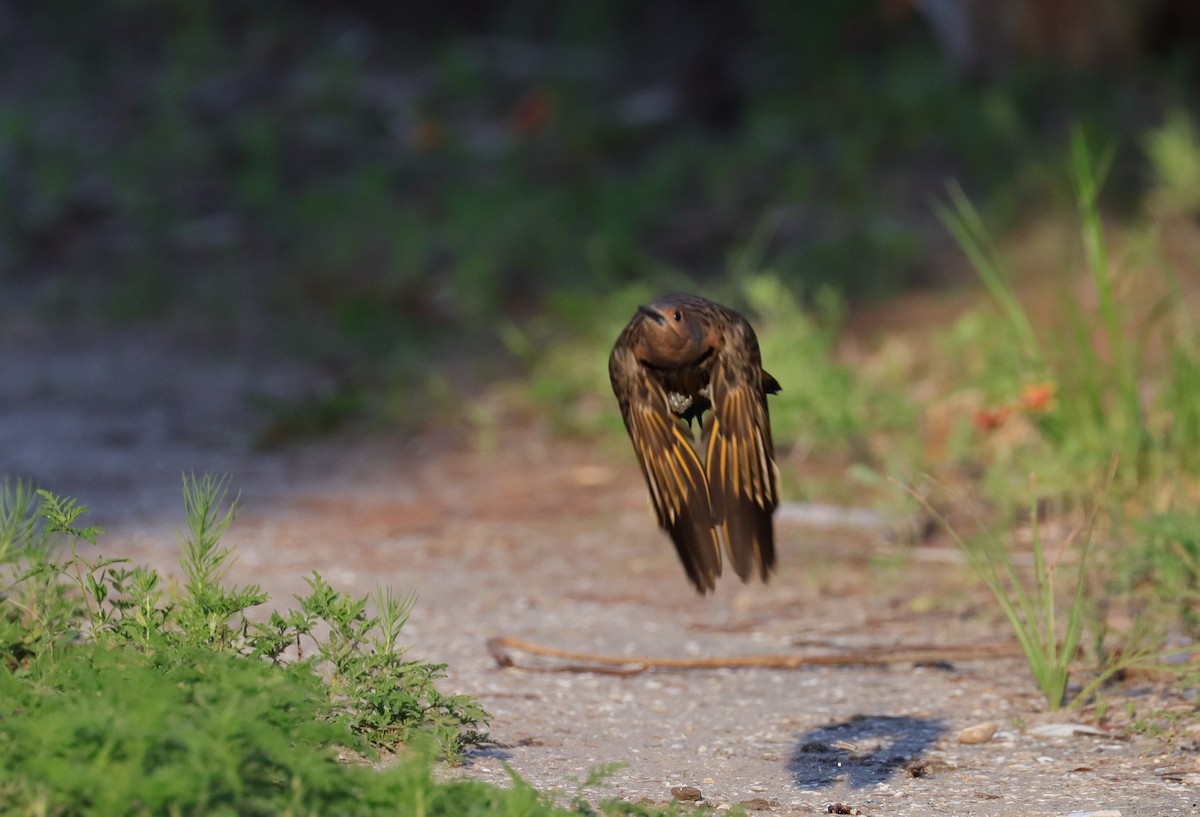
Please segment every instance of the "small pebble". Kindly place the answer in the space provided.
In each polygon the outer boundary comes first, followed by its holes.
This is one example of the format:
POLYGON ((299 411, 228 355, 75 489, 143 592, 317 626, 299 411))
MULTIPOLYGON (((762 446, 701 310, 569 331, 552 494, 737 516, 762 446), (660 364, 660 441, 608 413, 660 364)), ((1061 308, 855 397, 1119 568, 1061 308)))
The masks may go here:
POLYGON ((838 802, 830 804, 826 806, 826 813, 841 815, 860 815, 863 813, 858 808, 838 802))
POLYGON ((670 789, 671 796, 679 801, 692 802, 698 801, 703 799, 703 794, 699 788, 692 786, 675 786, 670 789))
POLYGON ((913 759, 905 762, 900 766, 911 778, 924 778, 940 772, 956 769, 955 765, 940 758, 923 758, 913 759))
POLYGON ((957 739, 959 743, 971 745, 987 743, 996 733, 998 729, 998 725, 994 722, 989 721, 964 728, 958 732, 957 739))
POLYGON ((764 811, 768 810, 772 807, 770 802, 763 798, 753 798, 749 800, 741 801, 738 805, 745 810, 750 811, 764 811))
POLYGON ((1064 815, 1064 817, 1122 817, 1121 811, 1113 809, 1103 809, 1105 810, 1087 811, 1077 811, 1064 815))
POLYGON ((1084 724, 1066 723, 1056 723, 1036 726, 1028 730, 1028 734, 1044 738, 1052 738, 1082 736, 1100 736, 1111 737, 1110 733, 1102 729, 1084 724))

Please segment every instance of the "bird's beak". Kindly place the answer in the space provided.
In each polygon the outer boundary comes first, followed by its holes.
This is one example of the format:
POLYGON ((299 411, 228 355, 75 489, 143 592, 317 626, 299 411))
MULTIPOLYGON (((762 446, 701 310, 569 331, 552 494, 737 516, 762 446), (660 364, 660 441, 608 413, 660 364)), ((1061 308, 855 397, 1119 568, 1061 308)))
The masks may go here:
POLYGON ((665 322, 665 318, 661 314, 661 313, 649 306, 643 305, 639 305, 636 310, 661 325, 665 322))

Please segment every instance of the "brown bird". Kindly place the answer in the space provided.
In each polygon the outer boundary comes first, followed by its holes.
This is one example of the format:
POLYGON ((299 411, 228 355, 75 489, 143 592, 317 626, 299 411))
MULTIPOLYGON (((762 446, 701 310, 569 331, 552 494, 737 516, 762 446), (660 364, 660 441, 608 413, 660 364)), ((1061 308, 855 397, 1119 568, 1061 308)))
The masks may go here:
POLYGON ((713 589, 722 571, 722 548, 727 553, 737 575, 745 582, 756 572, 765 582, 775 563, 772 515, 778 504, 778 474, 774 460, 766 395, 780 392, 779 382, 762 368, 757 337, 747 320, 735 311, 696 295, 669 295, 639 309, 615 343, 609 362, 610 380, 646 481, 660 526, 670 535, 689 578, 701 594, 713 589), (692 433, 692 420, 700 420, 701 435, 699 448, 692 433))

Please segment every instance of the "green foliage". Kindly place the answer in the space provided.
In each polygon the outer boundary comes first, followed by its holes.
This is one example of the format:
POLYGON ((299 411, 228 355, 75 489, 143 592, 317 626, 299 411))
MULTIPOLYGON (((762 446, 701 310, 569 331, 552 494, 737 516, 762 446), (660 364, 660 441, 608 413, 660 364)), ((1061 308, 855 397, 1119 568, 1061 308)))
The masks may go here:
POLYGON ((172 623, 179 627, 181 641, 219 651, 243 651, 246 647, 248 623, 244 612, 269 600, 256 584, 243 588, 222 586, 221 580, 233 564, 233 549, 220 546, 220 539, 232 522, 236 513, 237 499, 226 503, 227 479, 205 475, 199 481, 194 476, 184 479, 183 497, 187 519, 187 531, 179 536, 181 552, 180 565, 185 578, 185 593, 171 612, 172 623), (230 620, 236 617, 237 621, 231 625, 230 620))
MULTIPOLYGON (((468 326, 487 333, 495 319, 561 290, 605 291, 679 267, 709 281, 723 271, 725 257, 766 217, 777 224, 762 261, 798 292, 830 287, 859 299, 888 295, 909 283, 929 259, 928 180, 958 174, 996 200, 1016 201, 1030 186, 1043 193, 1061 148, 1052 139, 1051 98, 1068 99, 1114 130, 1131 121, 1123 92, 1089 94, 1062 78, 1015 70, 980 87, 963 81, 926 37, 913 35, 917 18, 885 19, 861 3, 826 3, 802 11, 768 0, 746 5, 738 32, 723 32, 738 75, 739 118, 728 132, 715 133, 680 114, 678 100, 646 98, 644 83, 624 69, 634 15, 627 3, 582 11, 521 2, 491 16, 490 32, 522 49, 519 71, 490 38, 467 37, 435 12, 447 27, 417 36, 403 14, 360 7, 326 20, 326 10, 307 4, 204 2, 188 8, 141 2, 102 3, 64 15, 57 4, 24 8, 11 60, 44 53, 56 70, 32 72, 0 119, 0 153, 10 158, 8 183, 0 189, 0 234, 14 261, 52 259, 84 293, 67 283, 44 306, 65 312, 93 309, 122 320, 172 309, 230 321, 245 302, 280 312, 288 341, 321 360, 387 370, 433 336, 456 337, 468 326)), ((1128 82, 1144 97, 1144 75, 1128 82)))
POLYGON ((1168 213, 1193 216, 1200 212, 1200 137, 1194 119, 1185 109, 1179 107, 1169 110, 1162 125, 1148 130, 1142 140, 1143 149, 1152 167, 1154 175, 1154 187, 1151 193, 1152 203, 1168 213))
POLYGON ((186 581, 179 599, 165 599, 156 571, 127 567, 122 559, 85 557, 78 549, 79 540, 94 540, 101 529, 76 527, 87 508, 43 490, 37 505, 23 482, 0 493, 0 559, 5 666, 10 672, 27 673, 33 678, 52 671, 62 656, 88 643, 108 649, 134 648, 165 663, 178 650, 203 650, 286 665, 285 651, 305 638, 314 643, 314 658, 299 662, 309 672, 326 666, 332 683, 325 687, 330 715, 378 746, 395 746, 419 732, 432 732, 440 750, 452 756, 464 745, 480 739, 479 733, 461 731, 486 721, 486 712, 465 696, 443 696, 433 685, 446 667, 405 659, 397 642, 415 599, 399 600, 389 589, 376 591, 377 614, 367 614, 367 598, 356 600, 329 587, 317 574, 310 579, 311 593, 299 600, 299 610, 272 613, 267 623, 251 623, 246 611, 267 601, 259 587, 228 587, 221 582, 233 561, 233 551, 219 542, 235 516, 236 500, 227 501, 227 479, 184 477, 187 529, 180 537, 180 565, 186 581), (56 541, 67 539, 68 550, 60 556, 56 541), (321 626, 329 635, 313 636, 321 626))
POLYGON ((1031 324, 1013 288, 1011 278, 1000 264, 998 252, 991 239, 981 217, 959 185, 951 182, 948 189, 951 202, 950 206, 938 204, 935 208, 940 218, 950 230, 967 256, 989 293, 1000 307, 1008 328, 1022 357, 1032 365, 1038 365, 1042 358, 1040 344, 1031 324))
MULTIPOLYGON (((89 613, 88 598, 80 592, 84 581, 83 567, 75 547, 80 537, 96 537, 101 531, 97 528, 75 528, 74 523, 87 509, 71 500, 64 500, 42 491, 34 493, 28 484, 18 482, 14 488, 6 479, 0 494, 0 648, 0 662, 11 671, 21 671, 34 662, 53 661, 56 652, 79 639, 89 613), (70 538, 70 554, 66 562, 60 562, 52 545, 51 532, 59 532, 70 538), (73 589, 64 578, 76 584, 73 589)), ((98 563, 98 569, 105 570, 113 563, 98 563)))
MULTIPOLYGON (((975 209, 957 187, 950 188, 950 206, 939 209, 941 217, 955 235, 999 309, 996 315, 970 314, 956 325, 947 345, 951 360, 970 361, 958 374, 983 394, 988 406, 976 414, 976 432, 959 440, 958 456, 979 466, 985 493, 1011 517, 1022 501, 1032 508, 1034 551, 1033 589, 1022 589, 1006 548, 958 539, 1005 612, 1052 707, 1061 699, 1072 653, 1080 640, 1081 584, 1067 609, 1065 632, 1057 621, 1053 602, 1053 570, 1042 554, 1037 522, 1038 508, 1045 502, 1069 516, 1073 508, 1095 506, 1090 479, 1107 459, 1122 463, 1110 478, 1114 538, 1131 537, 1131 545, 1100 551, 1110 594, 1097 608, 1092 632, 1097 675, 1073 700, 1084 701, 1117 672, 1136 666, 1166 668, 1165 634, 1179 622, 1194 629, 1198 570, 1189 514, 1158 514, 1138 523, 1147 510, 1185 503, 1200 472, 1198 408, 1200 363, 1193 324, 1179 282, 1163 258, 1136 256, 1143 266, 1162 270, 1157 280, 1128 262, 1117 263, 1101 216, 1100 189, 1114 158, 1111 151, 1097 159, 1079 130, 1072 135, 1071 166, 1079 215, 1079 237, 1088 295, 1080 299, 1063 278, 1063 320, 1038 327, 1014 289, 1013 278, 975 209), (1111 632, 1104 616, 1112 608, 1139 610, 1126 632, 1111 632), (1040 494, 1020 484, 1023 474, 1038 473, 1040 494)), ((1091 546, 1092 517, 1080 555, 1080 579, 1091 546)))
POLYGON ((291 611, 271 613, 266 622, 250 622, 246 610, 267 601, 259 587, 227 587, 221 583, 235 555, 219 541, 236 514, 237 499, 228 499, 226 478, 183 478, 187 528, 179 537, 184 586, 179 597, 166 598, 156 573, 112 558, 86 558, 77 546, 102 534, 98 528, 78 525, 87 508, 19 482, 0 491, 0 740, 0 798, 6 813, 106 816, 111 814, 374 815, 561 817, 571 814, 659 814, 654 810, 612 801, 593 809, 580 800, 567 812, 514 776, 507 790, 471 781, 436 782, 431 769, 434 756, 456 758, 463 747, 482 738, 476 730, 488 714, 467 695, 443 696, 434 685, 446 666, 408 659, 398 642, 415 600, 381 588, 370 598, 355 599, 333 590, 318 574, 308 579, 310 590, 291 611), (405 746, 397 761, 379 769, 360 762, 373 748, 405 746), (307 660, 285 655, 304 641, 311 645, 307 660))
MULTIPOLYGON (((6 813, 106 817, 113 814, 280 815, 383 815, 556 817, 568 815, 514 775, 511 788, 503 789, 472 781, 436 782, 427 748, 420 741, 394 763, 380 769, 337 757, 348 748, 364 749, 341 722, 324 717, 328 699, 324 684, 305 663, 276 666, 197 646, 147 653, 129 646, 104 645, 95 641, 80 645, 34 684, 9 673, 0 673, 0 691, 6 710, 0 721, 0 793, 6 813)), ((659 813, 611 803, 600 806, 600 814, 659 813)), ((582 807, 571 814, 597 813, 582 807)))
POLYGON ((841 298, 833 290, 822 289, 814 299, 815 309, 806 311, 778 275, 763 274, 743 277, 741 295, 755 323, 765 366, 784 386, 778 396, 770 399, 772 425, 777 441, 820 453, 848 451, 869 463, 885 453, 872 448, 868 439, 882 433, 911 428, 916 412, 895 372, 882 370, 866 378, 839 361, 835 345, 844 312, 841 298))
POLYGON ((329 667, 331 696, 336 713, 374 745, 390 746, 411 740, 419 731, 431 734, 438 749, 454 758, 464 746, 481 741, 484 736, 473 728, 486 722, 489 714, 467 695, 446 696, 439 692, 433 682, 444 676, 446 666, 407 659, 397 643, 401 630, 416 600, 414 595, 399 600, 390 589, 379 588, 374 595, 376 614, 366 613, 367 598, 355 600, 333 590, 316 574, 308 580, 311 592, 298 600, 302 617, 297 623, 272 619, 267 631, 273 635, 287 633, 310 633, 318 623, 328 629, 328 636, 317 641, 318 659, 329 667))
POLYGON ((526 367, 526 380, 521 386, 523 393, 543 411, 560 431, 575 433, 625 433, 611 393, 608 370, 608 356, 614 342, 635 311, 637 304, 650 302, 657 294, 643 283, 621 288, 608 297, 593 297, 578 293, 562 293, 552 297, 544 314, 524 324, 507 322, 501 326, 501 338, 509 352, 526 367))
POLYGON ((957 187, 950 190, 951 205, 938 209, 1001 310, 1001 334, 983 338, 976 351, 983 356, 980 367, 992 380, 1004 380, 1010 393, 1045 386, 1046 398, 1029 416, 1032 432, 1007 452, 1006 466, 1008 476, 1038 471, 1044 491, 1073 499, 1083 476, 1098 471, 1114 455, 1124 464, 1115 487, 1126 496, 1146 483, 1197 472, 1196 443, 1200 442, 1200 416, 1196 407, 1200 358, 1193 340, 1195 333, 1176 280, 1164 262, 1161 281, 1132 284, 1134 271, 1121 269, 1111 256, 1099 206, 1100 187, 1112 162, 1112 151, 1095 160, 1080 130, 1072 138, 1072 168, 1080 217, 1079 234, 1095 308, 1085 310, 1075 296, 1064 297, 1066 320, 1039 334, 976 210, 957 187), (1169 366, 1154 366, 1149 349, 1168 349, 1169 366), (1148 305, 1144 301, 1158 291, 1158 300, 1148 305))
POLYGON ((264 397, 256 401, 271 417, 256 435, 256 444, 263 448, 269 448, 329 434, 341 428, 354 419, 363 415, 369 405, 366 390, 358 387, 346 387, 300 399, 290 400, 272 399, 264 397))
POLYGON ((350 796, 358 786, 373 784, 368 773, 335 763, 334 748, 353 744, 343 725, 320 717, 326 698, 320 679, 305 664, 277 667, 194 646, 146 653, 135 648, 92 641, 78 646, 30 684, 5 674, 6 699, 14 707, 0 725, 0 791, 8 807, 28 814, 42 808, 60 814, 221 814, 317 813, 350 796))
POLYGON ((1142 592, 1149 596, 1149 601, 1158 605, 1157 617, 1168 623, 1179 622, 1193 637, 1200 632, 1200 515, 1176 513, 1156 514, 1132 525, 1137 538, 1117 557, 1115 591, 1122 596, 1142 592))
POLYGON ((1034 500, 1030 510, 1033 583, 1028 588, 1019 573, 1013 559, 1013 550, 988 531, 980 537, 963 538, 925 497, 915 492, 910 492, 946 531, 965 554, 969 562, 996 599, 1021 647, 1031 671, 1051 710, 1064 706, 1070 669, 1080 642, 1086 610, 1084 593, 1096 519, 1100 508, 1098 503, 1084 526, 1065 538, 1054 557, 1048 560, 1042 541, 1037 494, 1033 489, 1034 500), (1057 606, 1056 571, 1064 555, 1073 549, 1074 539, 1080 533, 1083 539, 1077 553, 1078 562, 1064 627, 1057 606))

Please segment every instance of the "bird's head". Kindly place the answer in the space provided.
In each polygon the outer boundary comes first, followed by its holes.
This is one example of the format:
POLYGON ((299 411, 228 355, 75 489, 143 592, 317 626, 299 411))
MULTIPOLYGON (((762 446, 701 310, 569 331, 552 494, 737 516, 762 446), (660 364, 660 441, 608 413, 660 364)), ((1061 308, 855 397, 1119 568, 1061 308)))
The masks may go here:
POLYGON ((667 297, 648 305, 640 305, 637 312, 643 323, 642 341, 637 351, 638 358, 653 366, 667 368, 677 367, 695 363, 709 351, 709 346, 704 317, 693 304, 686 299, 667 297))

